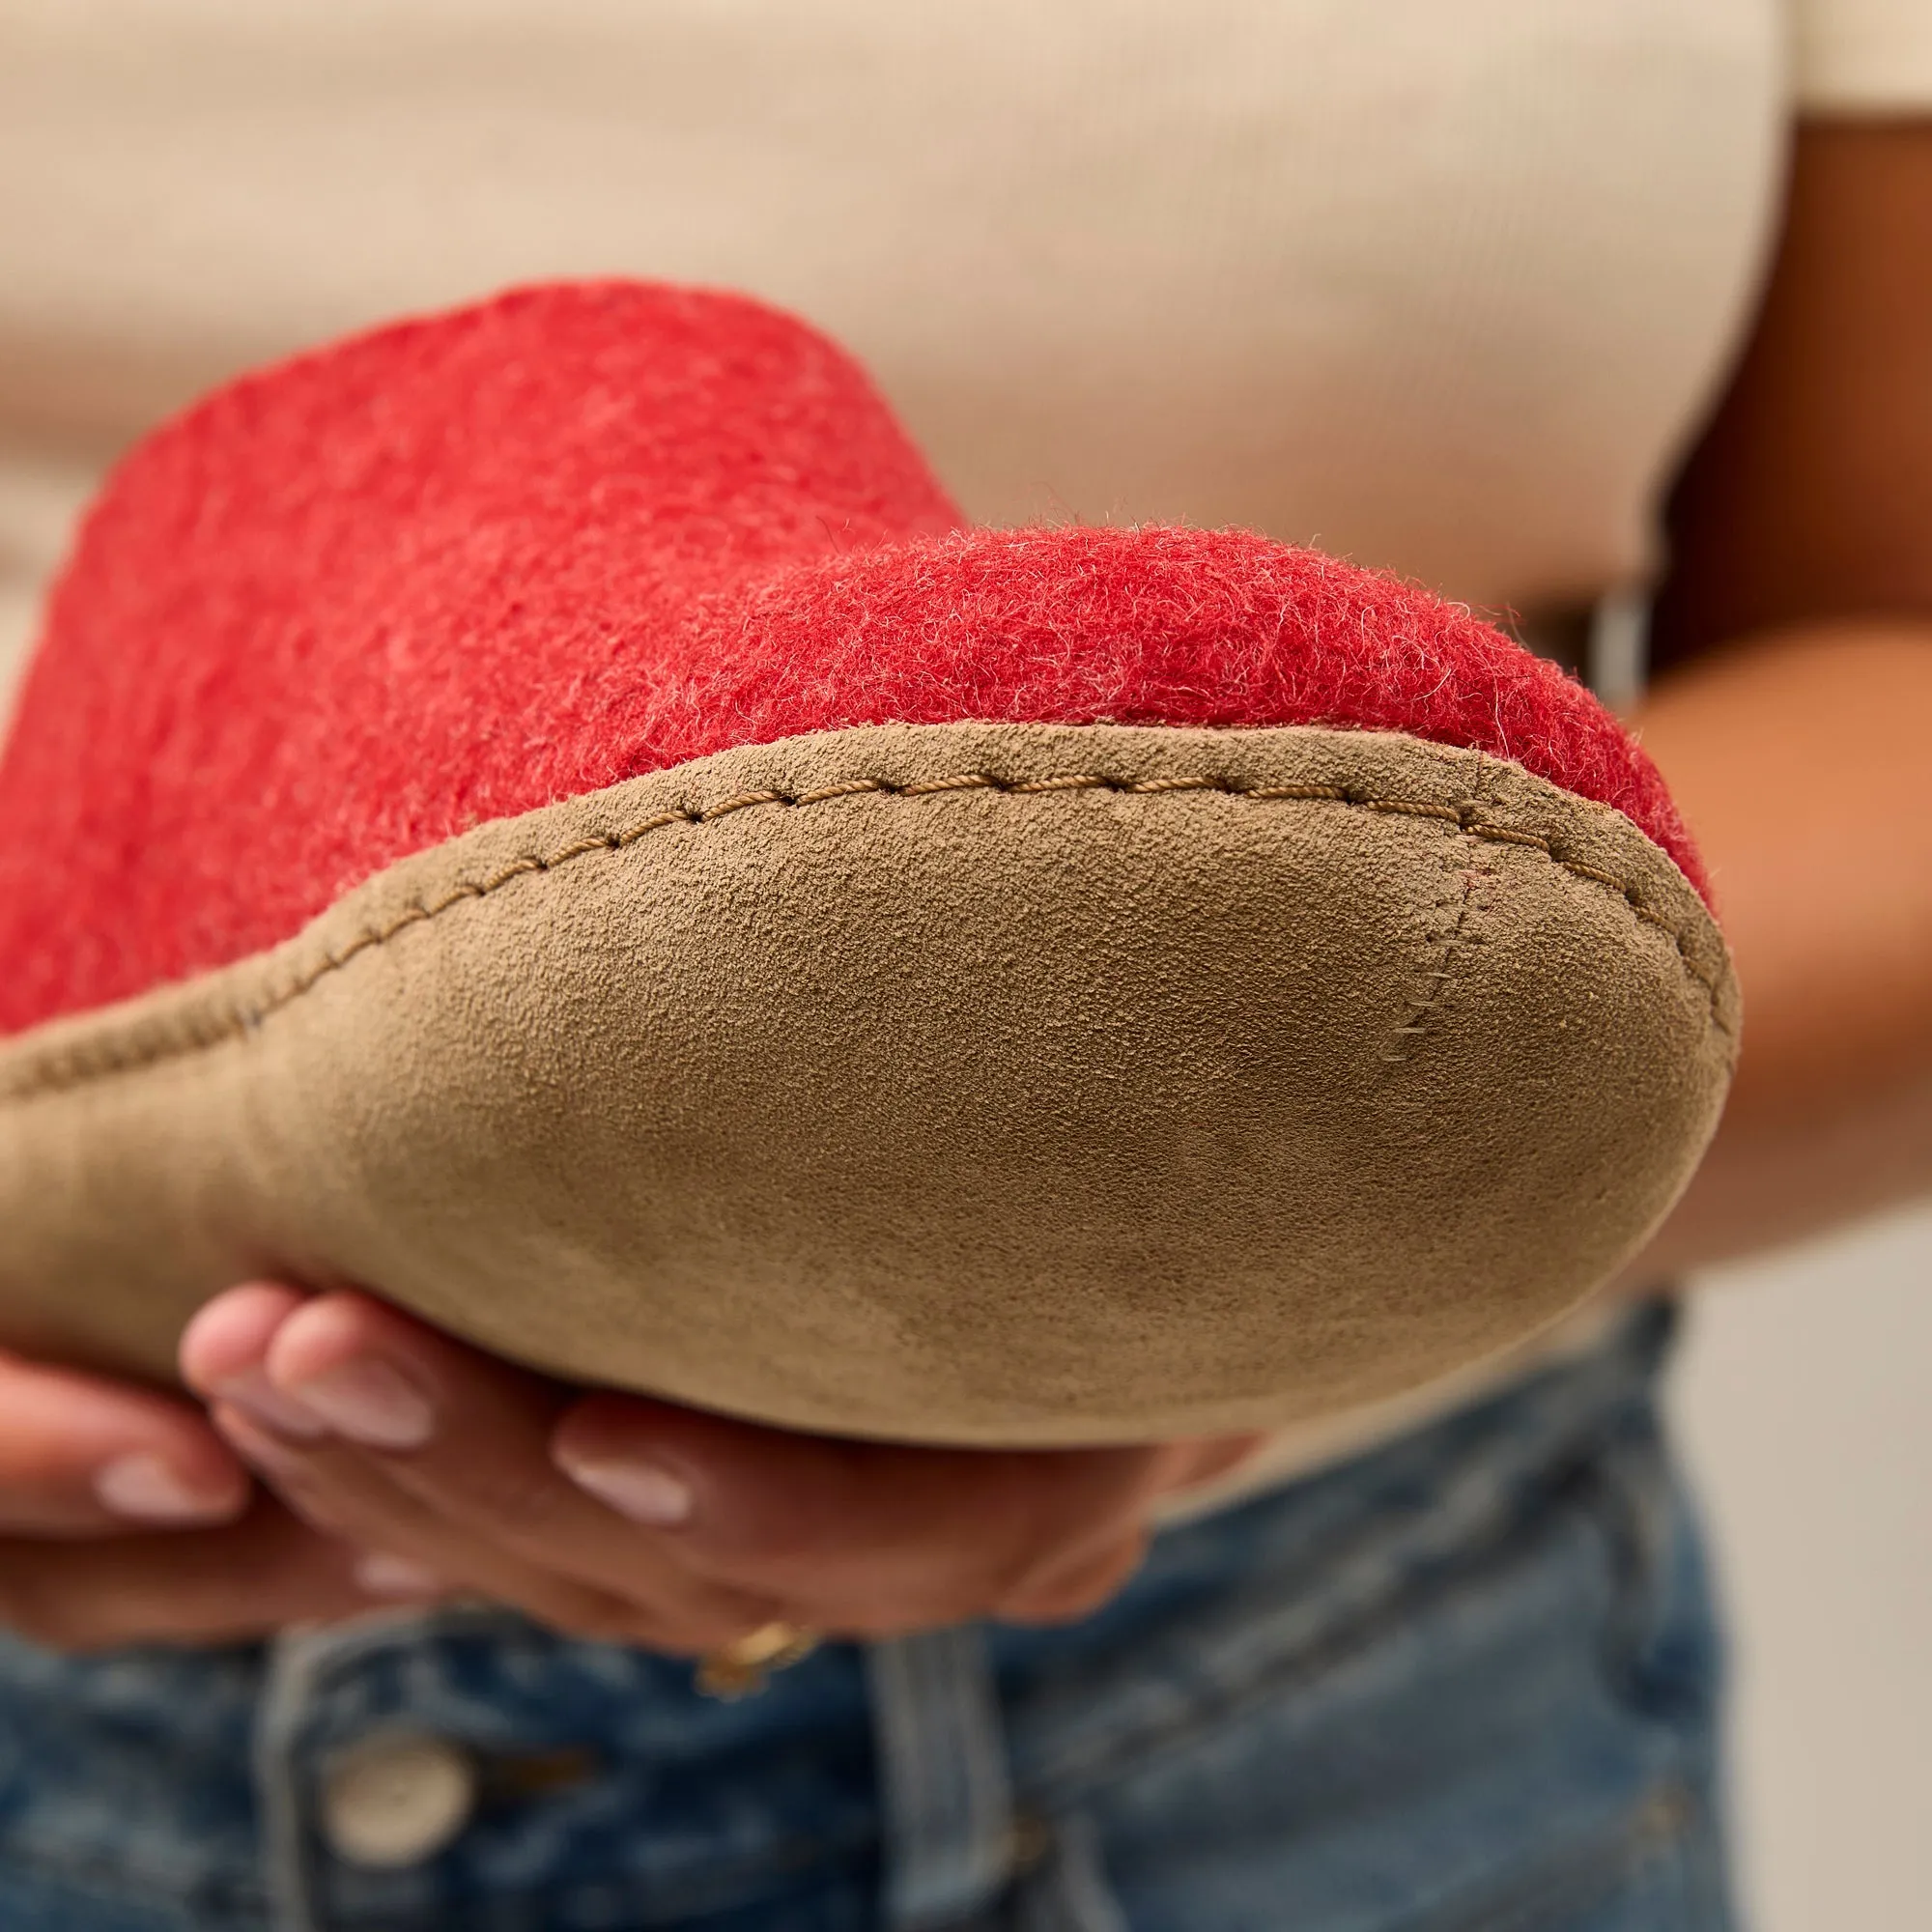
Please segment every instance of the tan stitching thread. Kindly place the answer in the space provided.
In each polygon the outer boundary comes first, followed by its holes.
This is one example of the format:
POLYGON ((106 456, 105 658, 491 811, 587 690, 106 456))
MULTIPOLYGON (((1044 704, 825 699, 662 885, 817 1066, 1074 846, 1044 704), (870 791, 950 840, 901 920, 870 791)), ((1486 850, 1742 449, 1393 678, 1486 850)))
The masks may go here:
POLYGON ((1452 824, 1464 837, 1533 849, 1574 875, 1618 892, 1634 916, 1670 937, 1686 970, 1709 997, 1713 1024, 1729 1034, 1719 1010, 1718 985, 1692 959, 1679 931, 1646 906, 1635 889, 1613 875, 1570 858, 1548 838, 1480 822, 1475 802, 1450 806, 1370 796, 1358 787, 1312 782, 1250 785, 1213 775, 1124 781, 1094 774, 1064 774, 1037 780, 1003 781, 982 772, 901 783, 861 777, 797 795, 767 789, 741 794, 701 810, 679 806, 606 835, 582 838, 552 854, 524 854, 479 881, 461 881, 434 901, 413 903, 384 926, 367 929, 259 1004, 217 1017, 191 1020, 191 1036, 117 1051, 110 1046, 76 1047, 42 1065, 39 1077, 13 1091, 20 1099, 162 1062, 246 1034, 368 950, 383 946, 412 925, 434 920, 460 903, 488 896, 520 877, 547 872, 597 852, 618 853, 648 835, 674 825, 703 826, 745 810, 772 806, 794 809, 867 794, 916 800, 970 790, 1023 797, 1102 791, 1145 798, 1208 790, 1251 802, 1321 801, 1384 814, 1423 817, 1452 824))

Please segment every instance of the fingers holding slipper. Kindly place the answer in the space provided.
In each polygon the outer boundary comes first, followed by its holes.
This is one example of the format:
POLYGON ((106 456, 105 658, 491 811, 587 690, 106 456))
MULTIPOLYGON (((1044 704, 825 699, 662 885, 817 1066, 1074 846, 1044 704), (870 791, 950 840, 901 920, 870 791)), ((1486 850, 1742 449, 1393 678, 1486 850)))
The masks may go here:
POLYGON ((441 1577, 449 1588, 482 1592, 575 1634, 696 1652, 729 1641, 779 1614, 770 1600, 699 1577, 654 1539, 638 1533, 554 1468, 547 1449, 554 1419, 567 1398, 554 1384, 455 1341, 365 1295, 338 1293, 308 1299, 273 1286, 251 1286, 213 1302, 183 1340, 184 1374, 215 1401, 215 1421, 242 1455, 313 1521, 441 1577))

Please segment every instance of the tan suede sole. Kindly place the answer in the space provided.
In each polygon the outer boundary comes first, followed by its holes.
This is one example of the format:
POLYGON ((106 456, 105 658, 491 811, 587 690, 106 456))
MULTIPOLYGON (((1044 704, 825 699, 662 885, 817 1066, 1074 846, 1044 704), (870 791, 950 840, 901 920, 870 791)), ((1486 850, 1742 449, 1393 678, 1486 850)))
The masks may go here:
POLYGON ((1684 1186, 1715 1125, 1734 1060, 1739 1000, 1721 937, 1689 882, 1627 819, 1497 760, 1387 733, 968 724, 855 728, 738 750, 484 828, 388 868, 272 952, 108 1010, 43 1027, 0 1048, 0 1335, 17 1347, 164 1375, 183 1321, 215 1290, 255 1274, 366 1285, 512 1358, 790 1426, 935 1441, 1052 1443, 1153 1437, 1308 1419, 1409 1387, 1520 1340, 1569 1308, 1629 1257, 1684 1186))

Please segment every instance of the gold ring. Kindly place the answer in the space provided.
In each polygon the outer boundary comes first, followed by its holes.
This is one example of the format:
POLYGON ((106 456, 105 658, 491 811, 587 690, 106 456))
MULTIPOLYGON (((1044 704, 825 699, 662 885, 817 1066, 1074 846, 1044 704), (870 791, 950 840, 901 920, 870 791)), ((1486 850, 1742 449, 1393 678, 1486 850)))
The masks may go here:
POLYGON ((786 1667, 809 1656, 821 1640, 815 1632, 782 1621, 774 1621, 701 1658, 696 1668, 696 1686, 702 1694, 726 1701, 752 1695, 763 1689, 770 1673, 786 1667))

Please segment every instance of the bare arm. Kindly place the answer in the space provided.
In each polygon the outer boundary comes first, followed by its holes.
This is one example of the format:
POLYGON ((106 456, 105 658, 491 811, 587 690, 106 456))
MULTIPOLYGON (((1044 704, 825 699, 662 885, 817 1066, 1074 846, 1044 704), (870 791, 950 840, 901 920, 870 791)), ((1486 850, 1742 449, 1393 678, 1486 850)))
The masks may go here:
POLYGON ((1785 1241, 1880 1207, 1932 1192, 1932 124, 1812 128, 1800 136, 1789 218, 1759 326, 1723 405, 1684 470, 1669 510, 1674 564, 1659 606, 1658 655, 1664 668, 1641 720, 1644 740, 1671 781, 1709 860, 1747 997, 1744 1056, 1725 1120, 1698 1179, 1632 1276, 1639 1280, 1785 1241))

